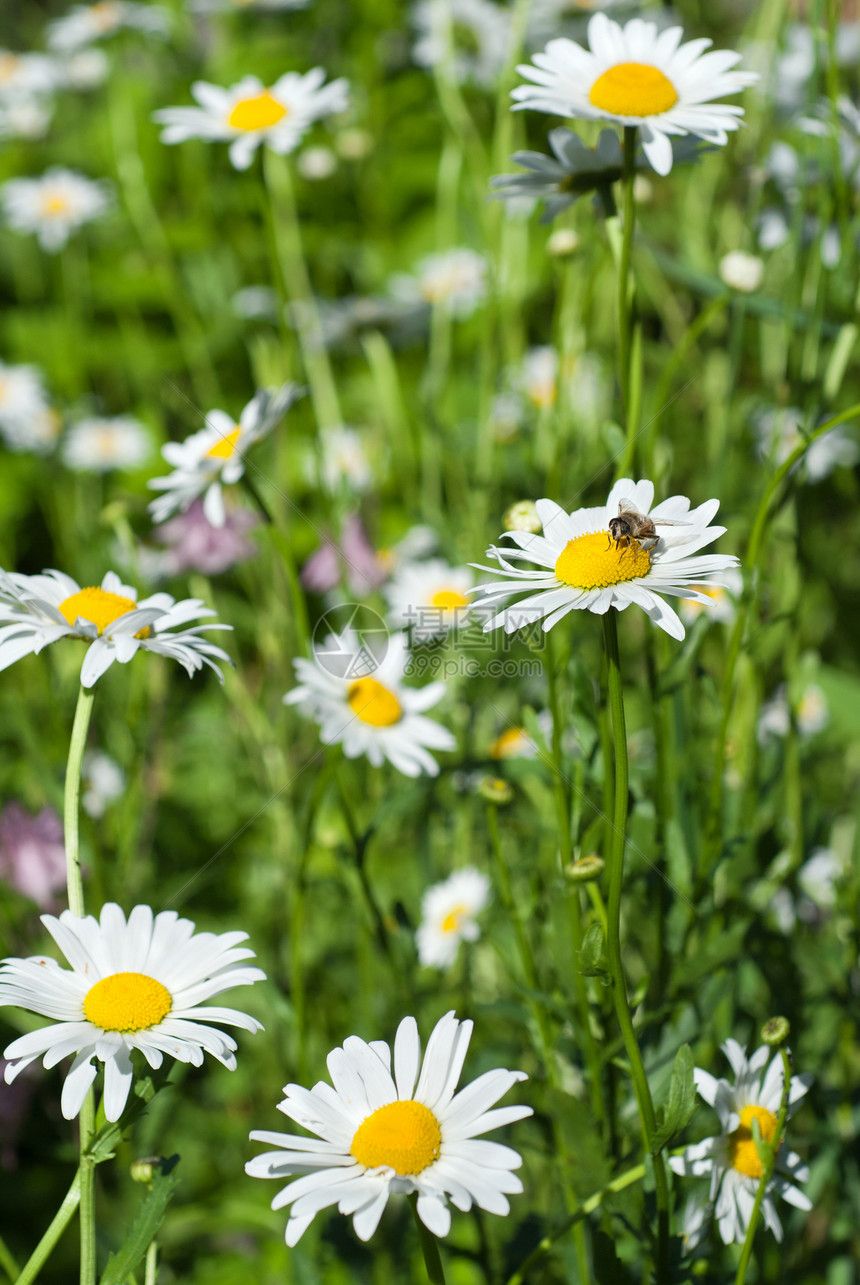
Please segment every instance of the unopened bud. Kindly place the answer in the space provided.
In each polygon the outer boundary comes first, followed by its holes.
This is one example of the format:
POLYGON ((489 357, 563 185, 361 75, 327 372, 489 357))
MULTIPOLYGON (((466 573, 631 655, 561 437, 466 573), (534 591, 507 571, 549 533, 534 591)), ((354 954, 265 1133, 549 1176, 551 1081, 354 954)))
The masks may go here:
POLYGON ((534 501, 524 500, 516 503, 506 510, 503 516, 503 523, 504 529, 509 531, 514 530, 537 534, 542 530, 542 524, 538 516, 534 501))
POLYGON ((567 228, 559 228, 551 234, 546 243, 547 252, 554 257, 567 257, 573 255, 580 246, 580 239, 576 232, 567 228))
POLYGON ((151 1186, 154 1177, 161 1165, 161 1157, 147 1157, 134 1160, 130 1167, 130 1174, 133 1181, 151 1186))
POLYGON ((565 868, 564 872, 567 879, 574 883, 594 881, 600 878, 605 866, 604 860, 596 854, 591 854, 582 857, 568 864, 565 868))
POLYGON ((482 778, 478 786, 479 793, 487 802, 500 806, 510 803, 514 797, 514 790, 510 783, 502 778, 488 775, 482 778))
POLYGON ((779 1047, 785 1043, 790 1033, 790 1022, 783 1016, 774 1016, 765 1023, 761 1030, 761 1038, 763 1043, 771 1047, 779 1047))

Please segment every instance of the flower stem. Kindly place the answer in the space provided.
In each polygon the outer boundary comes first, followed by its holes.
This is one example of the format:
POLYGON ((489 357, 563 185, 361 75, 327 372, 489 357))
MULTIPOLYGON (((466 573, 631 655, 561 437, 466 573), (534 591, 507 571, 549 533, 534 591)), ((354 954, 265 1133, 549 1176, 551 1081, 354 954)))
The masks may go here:
POLYGON ((145 1262, 145 1270, 144 1285, 156 1285, 157 1275, 157 1244, 154 1239, 150 1244, 147 1251, 145 1262))
POLYGON ((445 1285, 445 1277, 436 1237, 425 1226, 418 1213, 417 1206, 418 1197, 416 1192, 407 1197, 417 1229, 429 1279, 432 1285, 445 1285))
POLYGON ((635 417, 632 413, 632 310, 633 292, 630 274, 635 221, 634 181, 635 177, 635 155, 637 143, 637 126, 625 126, 623 146, 622 199, 622 237, 618 268, 618 311, 620 386, 627 433, 627 438, 621 464, 622 472, 629 467, 636 433, 635 417))
POLYGON ((67 884, 69 908, 76 916, 84 916, 83 886, 79 854, 79 804, 81 767, 95 694, 94 689, 86 689, 82 686, 79 692, 70 743, 65 781, 64 800, 64 834, 67 868, 67 884))
POLYGON ((80 1142, 80 1285, 96 1285, 96 1236, 94 1179, 95 1163, 88 1153, 95 1133, 95 1111, 93 1090, 91 1088, 84 1099, 79 1118, 80 1142))
MULTIPOLYGON (((651 1153, 651 1140, 656 1130, 656 1117, 648 1083, 630 1012, 621 956, 620 919, 628 798, 628 771, 626 725, 615 613, 611 608, 604 616, 604 638, 608 669, 608 694, 612 719, 615 759, 615 786, 613 820, 607 855, 609 890, 607 917, 607 955, 612 984, 613 1003, 628 1058, 646 1151, 651 1153)), ((669 1193, 664 1160, 659 1151, 653 1157, 658 1218, 657 1279, 665 1281, 668 1269, 669 1193)))
POLYGON ((790 1093, 791 1073, 790 1060, 784 1046, 780 1050, 783 1063, 784 1079, 778 1122, 773 1141, 769 1146, 769 1154, 767 1160, 762 1163, 762 1171, 741 1254, 735 1279, 735 1285, 744 1285, 746 1273, 751 1256, 756 1227, 767 1186, 772 1176, 787 1117, 790 1093))
POLYGON ((16 1279, 15 1285, 29 1285, 36 1280, 42 1268, 77 1210, 80 1201, 81 1185, 81 1172, 80 1167, 75 1175, 69 1190, 52 1221, 22 1270, 16 1279))
POLYGON ((279 556, 287 583, 293 610, 294 623, 300 648, 306 652, 310 650, 310 627, 306 603, 290 541, 276 520, 253 480, 245 473, 240 482, 262 516, 265 528, 279 556))
POLYGON ((16 1262, 10 1251, 0 1236, 0 1265, 8 1277, 10 1281, 16 1281, 19 1274, 19 1270, 16 1262))

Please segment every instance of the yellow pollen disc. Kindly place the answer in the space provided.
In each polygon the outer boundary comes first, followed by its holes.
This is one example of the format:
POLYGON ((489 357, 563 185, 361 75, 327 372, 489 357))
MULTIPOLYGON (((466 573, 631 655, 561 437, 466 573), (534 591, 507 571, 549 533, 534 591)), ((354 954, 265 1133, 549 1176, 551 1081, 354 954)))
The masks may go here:
POLYGON ((171 1012, 172 996, 158 980, 137 972, 121 972, 104 978, 91 988, 84 999, 84 1013, 87 1020, 100 1029, 115 1031, 138 1031, 157 1025, 171 1012))
POLYGON ((762 1174, 762 1164, 757 1151, 751 1127, 754 1119, 758 1121, 762 1140, 769 1144, 773 1143, 778 1122, 778 1116, 762 1107, 751 1105, 744 1108, 740 1114, 740 1125, 729 1138, 729 1156, 731 1165, 739 1172, 749 1177, 759 1179, 762 1174))
POLYGON ((459 931, 462 921, 468 915, 468 908, 464 905, 459 905, 446 915, 442 922, 441 928, 444 933, 451 933, 459 931))
POLYGON ((48 217, 61 215, 67 212, 69 208, 68 200, 62 194, 55 194, 44 197, 42 204, 42 209, 43 215, 48 217))
POLYGON ((234 128, 246 131, 252 131, 274 126, 288 114, 288 109, 267 90, 262 93, 239 101, 234 106, 227 119, 227 123, 234 128))
POLYGON ((589 98, 592 105, 599 109, 618 116, 647 117, 661 114, 672 108, 678 100, 678 95, 670 80, 657 68, 641 63, 630 62, 615 65, 603 73, 595 82, 590 91, 589 98))
POLYGON ((555 574, 558 580, 569 586, 583 589, 602 588, 646 575, 650 568, 650 553, 642 548, 634 541, 627 545, 617 546, 606 531, 582 535, 568 542, 555 563, 555 574))
POLYGON ((395 724, 402 718, 402 706, 395 695, 375 679, 367 677, 354 682, 348 689, 347 698, 349 706, 360 720, 372 726, 385 727, 395 724))
POLYGON ((430 602, 431 606, 436 608, 449 609, 461 608, 468 606, 468 599, 462 594, 455 590, 441 590, 433 595, 430 602))
MULTIPOLYGON (((95 625, 100 636, 106 627, 123 615, 137 609, 137 604, 130 598, 109 592, 99 587, 87 587, 72 595, 60 603, 58 609, 71 626, 79 616, 95 625)), ((134 636, 140 638, 149 636, 150 629, 146 627, 134 636)))
POLYGON ((395 1101, 379 1108, 363 1121, 354 1135, 350 1150, 356 1160, 367 1167, 388 1166, 399 1175, 417 1175, 439 1158, 441 1143, 441 1130, 436 1117, 425 1105, 413 1100, 395 1101))
POLYGON ((207 452, 207 457, 227 460, 233 455, 242 429, 238 425, 234 430, 220 439, 207 452))
POLYGON ((524 729, 517 727, 508 729, 502 733, 492 742, 489 753, 492 759, 502 759, 517 753, 524 737, 524 729))

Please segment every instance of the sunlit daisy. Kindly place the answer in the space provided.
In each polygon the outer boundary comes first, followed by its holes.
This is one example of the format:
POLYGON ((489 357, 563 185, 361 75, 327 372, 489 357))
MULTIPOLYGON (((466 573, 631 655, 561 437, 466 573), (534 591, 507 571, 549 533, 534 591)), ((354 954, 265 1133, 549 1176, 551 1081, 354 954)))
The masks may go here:
POLYGON ((319 722, 321 739, 325 745, 342 744, 345 757, 354 758, 365 755, 376 768, 386 760, 407 776, 438 775, 439 768, 429 749, 445 751, 455 748, 455 739, 447 729, 423 715, 445 695, 445 683, 436 681, 419 689, 406 687, 401 681, 410 656, 405 634, 391 635, 384 658, 378 663, 354 632, 348 629, 337 635, 330 635, 318 649, 314 662, 299 658, 293 662, 300 685, 284 696, 284 703, 294 704, 319 722))
POLYGON ((495 84, 505 64, 510 36, 511 11, 487 0, 420 0, 413 7, 411 15, 416 31, 416 40, 411 54, 417 66, 430 68, 450 61, 452 74, 459 83, 470 81, 488 88, 495 84))
MULTIPOLYGON (((763 407, 753 415, 753 425, 757 440, 757 449, 760 457, 781 465, 806 439, 813 425, 809 423, 807 415, 797 407, 763 407)), ((807 482, 815 483, 827 477, 838 467, 853 467, 860 458, 860 450, 855 436, 845 428, 838 427, 809 444, 798 468, 807 482)))
POLYGON ((136 468, 146 460, 152 448, 149 433, 141 422, 126 415, 112 418, 90 418, 79 421, 68 430, 62 446, 63 459, 68 466, 76 470, 98 472, 136 468))
POLYGON ((472 315, 485 298, 487 291, 486 277, 487 263, 483 256, 468 248, 462 247, 430 255, 417 263, 415 277, 404 274, 395 275, 390 284, 392 294, 406 302, 431 304, 439 307, 456 318, 463 319, 472 315))
POLYGON ((170 657, 183 666, 189 676, 206 664, 222 679, 216 660, 232 663, 223 649, 201 636, 203 631, 232 629, 230 625, 211 622, 186 628, 189 621, 216 614, 199 599, 176 600, 167 593, 157 593, 138 602, 135 588, 122 583, 114 572, 107 572, 100 587, 80 587, 72 578, 54 569, 35 576, 0 571, 0 670, 62 638, 71 637, 89 642, 82 664, 81 684, 90 688, 114 661, 125 664, 141 649, 170 657))
POLYGON ((47 133, 54 111, 53 101, 44 97, 33 97, 14 100, 0 98, 0 138, 21 138, 31 140, 44 138, 47 133))
MULTIPOLYGON (((498 761, 514 758, 536 758, 539 753, 539 746, 528 732, 525 727, 517 725, 509 725, 491 743, 489 749, 489 757, 498 761)), ((550 741, 552 734, 552 715, 548 709, 537 714, 538 726, 545 740, 550 741)))
POLYGON ((50 94, 64 83, 64 74, 60 62, 46 55, 37 53, 19 53, 0 48, 0 101, 20 100, 35 96, 50 94))
POLYGON ((103 216, 111 205, 110 186, 103 181, 93 181, 76 172, 57 166, 48 170, 39 178, 17 178, 8 180, 0 189, 3 217, 7 225, 18 232, 36 235, 42 248, 49 253, 57 252, 65 246, 71 234, 87 223, 103 216))
POLYGON ((652 621, 678 640, 685 636, 684 626, 674 610, 663 600, 662 594, 709 603, 709 597, 694 585, 722 584, 727 570, 738 565, 737 558, 725 555, 691 556, 717 538, 726 528, 709 525, 720 504, 712 499, 692 511, 687 497, 673 496, 651 509, 654 490, 651 481, 620 479, 613 487, 605 506, 574 510, 569 514, 549 498, 535 502, 543 528, 542 536, 517 530, 503 533, 517 548, 492 546, 487 552, 502 568, 480 567, 501 580, 479 586, 476 606, 494 605, 522 590, 533 591, 486 622, 484 632, 502 626, 508 634, 541 620, 545 632, 573 610, 586 609, 601 615, 611 608, 621 611, 633 603, 643 608, 652 621), (657 531, 656 543, 613 540, 608 531, 609 520, 618 516, 621 502, 652 519, 657 531), (541 570, 522 569, 513 564, 522 560, 536 564, 541 570))
POLYGON ((707 605, 701 601, 683 600, 680 605, 679 614, 686 625, 690 625, 704 612, 712 620, 725 624, 733 623, 743 588, 743 579, 739 570, 730 568, 725 571, 722 584, 697 584, 693 586, 708 599, 707 605))
POLYGON ((712 42, 705 38, 681 44, 683 32, 679 26, 659 31, 657 24, 634 18, 623 27, 602 13, 595 13, 588 22, 588 50, 566 38, 551 40, 544 51, 533 56, 534 65, 520 65, 517 70, 532 83, 514 88, 515 109, 530 108, 565 117, 610 120, 622 126, 638 126, 645 154, 657 174, 667 174, 672 168, 671 136, 693 134, 713 144, 725 145, 728 133, 737 129, 743 108, 713 101, 741 90, 758 79, 754 73, 731 71, 742 56, 732 51, 705 52, 712 42))
POLYGON ((411 627, 413 642, 425 642, 463 626, 471 605, 467 596, 474 584, 474 574, 469 567, 451 567, 443 559, 432 559, 422 562, 408 562, 398 567, 385 591, 390 607, 390 620, 398 627, 411 627))
POLYGON ((523 1072, 491 1069, 456 1094, 474 1023, 458 1021, 451 1011, 437 1023, 429 1039, 422 1064, 418 1025, 413 1017, 403 1018, 396 1032, 393 1055, 387 1043, 352 1036, 328 1055, 327 1064, 334 1088, 321 1081, 309 1090, 289 1083, 278 1109, 316 1137, 255 1130, 250 1139, 280 1148, 256 1157, 245 1166, 250 1176, 279 1179, 303 1175, 288 1183, 271 1202, 274 1209, 291 1206, 286 1232, 287 1245, 294 1246, 319 1211, 336 1204, 340 1212, 352 1217, 356 1235, 366 1242, 376 1229, 391 1193, 417 1194, 417 1213, 434 1235, 447 1236, 451 1221, 448 1200, 465 1213, 474 1205, 502 1216, 510 1212, 507 1195, 522 1192, 522 1181, 512 1172, 521 1165, 521 1156, 509 1147, 480 1139, 479 1135, 533 1114, 531 1106, 492 1107, 513 1085, 528 1078, 523 1072))
POLYGON ((84 753, 82 765, 82 786, 81 805, 90 817, 100 818, 114 801, 121 796, 125 787, 125 774, 119 764, 107 754, 99 750, 91 750, 84 753))
POLYGON ((545 409, 554 405, 556 400, 559 365, 558 351, 552 346, 547 345, 530 348, 525 354, 517 382, 530 403, 539 409, 545 409))
POLYGON ((279 155, 292 152, 315 121, 345 110, 348 105, 348 82, 341 78, 324 85, 326 71, 318 67, 304 74, 289 71, 268 88, 256 76, 248 76, 228 89, 200 81, 192 85, 191 92, 200 107, 170 107, 154 112, 153 119, 166 127, 162 135, 162 142, 173 144, 196 138, 214 141, 230 141, 230 160, 236 169, 243 170, 249 167, 259 145, 264 143, 279 155))
POLYGON ((428 888, 422 900, 422 920, 415 935, 419 960, 422 965, 442 969, 450 968, 455 961, 461 941, 471 942, 478 939, 481 932, 475 918, 486 906, 490 898, 490 881, 486 875, 473 867, 467 867, 455 872, 447 879, 428 888))
POLYGON ((161 523, 173 514, 188 509, 196 498, 203 497, 204 515, 213 526, 223 526, 226 519, 222 486, 237 484, 245 472, 245 451, 269 433, 302 392, 295 383, 286 383, 280 387, 259 390, 242 411, 238 422, 222 410, 210 411, 205 420, 206 426, 180 443, 168 442, 162 448, 162 456, 174 471, 167 476, 149 480, 149 487, 164 493, 150 503, 149 510, 155 523, 161 523))
POLYGON ((61 418, 57 411, 46 404, 34 408, 30 415, 8 420, 4 423, 0 418, 0 436, 9 450, 20 453, 32 453, 40 455, 48 455, 53 451, 61 430, 61 418))
POLYGON ((323 484, 329 492, 336 493, 343 488, 354 493, 363 493, 371 486, 373 476, 361 434, 352 428, 342 425, 322 429, 318 435, 320 476, 323 484))
POLYGON ((825 693, 818 684, 808 683, 801 690, 793 710, 789 704, 787 687, 783 684, 777 689, 772 699, 762 707, 757 723, 757 737, 760 744, 764 745, 773 737, 782 738, 787 736, 791 727, 792 713, 799 734, 804 737, 810 737, 823 730, 829 724, 829 709, 825 693))
POLYGON ((93 1059, 105 1064, 104 1107, 108 1121, 118 1120, 125 1107, 134 1075, 133 1050, 138 1050, 153 1070, 161 1066, 164 1054, 200 1067, 207 1051, 230 1070, 236 1069, 236 1041, 208 1023, 215 1022, 255 1032, 263 1028, 256 1020, 237 1010, 204 1004, 228 989, 266 979, 262 970, 240 962, 253 958, 253 950, 238 945, 248 937, 244 932, 194 934, 194 923, 168 910, 155 915, 148 906, 138 905, 126 916, 116 903, 103 905, 99 920, 65 911, 58 918, 44 914, 41 920, 72 967, 68 970, 47 956, 4 960, 0 969, 0 1004, 15 1005, 57 1020, 53 1024, 17 1038, 5 1049, 7 1084, 39 1057, 48 1068, 74 1053, 74 1060, 63 1085, 61 1107, 65 1119, 75 1118, 98 1071, 93 1059))
MULTIPOLYGON (((784 1083, 783 1061, 778 1055, 766 1066, 773 1050, 762 1045, 749 1059, 738 1042, 730 1038, 722 1046, 735 1074, 735 1085, 696 1067, 694 1073, 698 1094, 718 1112, 723 1132, 687 1148, 682 1155, 669 1158, 672 1171, 685 1176, 711 1176, 710 1199, 714 1204, 721 1239, 727 1244, 744 1240, 763 1170, 752 1129, 754 1119, 758 1124, 763 1142, 774 1143, 784 1083)), ((764 1220, 779 1242, 782 1238, 782 1228, 773 1197, 779 1196, 802 1210, 811 1210, 811 1201, 793 1184, 808 1179, 808 1169, 795 1153, 781 1149, 761 1207, 764 1220)), ((800 1075, 791 1077, 788 1117, 794 1113, 812 1083, 810 1076, 800 1075)))
POLYGON ((127 0, 102 0, 90 6, 75 5, 68 13, 49 24, 47 34, 48 46, 57 53, 68 53, 107 37, 122 29, 134 29, 159 37, 167 36, 169 29, 169 13, 164 7, 127 0))
POLYGON ((34 365, 7 365, 0 361, 0 435, 5 435, 6 426, 24 428, 28 420, 47 406, 47 395, 44 387, 42 372, 34 365))

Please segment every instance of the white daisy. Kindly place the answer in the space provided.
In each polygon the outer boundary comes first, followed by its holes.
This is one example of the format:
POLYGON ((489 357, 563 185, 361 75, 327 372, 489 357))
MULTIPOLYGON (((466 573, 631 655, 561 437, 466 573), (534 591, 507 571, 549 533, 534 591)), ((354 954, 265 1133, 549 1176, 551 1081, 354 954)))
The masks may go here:
POLYGON ((549 345, 530 348, 524 356, 521 370, 517 382, 530 403, 539 409, 544 409, 552 406, 556 403, 559 365, 559 357, 556 349, 549 345))
POLYGON ((136 29, 152 36, 163 37, 169 33, 169 13, 164 7, 127 0, 102 0, 90 6, 74 5, 69 13, 49 24, 47 34, 48 47, 58 53, 69 53, 107 37, 122 29, 136 29))
POLYGON ((534 83, 514 88, 515 110, 529 108, 565 117, 608 120, 620 125, 639 127, 643 149, 653 169, 663 176, 671 171, 673 157, 670 136, 693 134, 713 144, 725 145, 728 133, 737 129, 744 109, 712 100, 738 92, 758 79, 754 73, 731 71, 742 55, 729 51, 705 52, 713 42, 701 38, 682 44, 683 29, 675 26, 660 32, 657 25, 635 17, 623 27, 602 13, 595 13, 588 23, 589 50, 566 38, 551 40, 544 51, 533 56, 534 65, 519 65, 518 72, 534 83))
POLYGON ((447 1236, 451 1220, 446 1197, 461 1211, 468 1212, 474 1204, 491 1213, 508 1214, 507 1194, 522 1192, 522 1181, 511 1171, 521 1166, 521 1156, 509 1147, 480 1139, 479 1135, 533 1114, 531 1106, 492 1107, 513 1085, 528 1078, 522 1071, 489 1070, 455 1094, 474 1023, 458 1021, 451 1011, 437 1023, 429 1039, 422 1064, 418 1025, 413 1017, 403 1018, 396 1032, 393 1055, 387 1043, 351 1037, 328 1055, 327 1064, 334 1088, 321 1081, 310 1090, 289 1083, 278 1109, 317 1138, 255 1130, 250 1139, 281 1148, 254 1158, 245 1167, 250 1176, 279 1179, 303 1174, 280 1191, 271 1204, 276 1209, 291 1205, 285 1241, 293 1247, 319 1211, 336 1204, 341 1213, 352 1216, 355 1235, 366 1242, 374 1233, 391 1193, 418 1194, 417 1211, 424 1224, 437 1236, 447 1236))
POLYGON ((188 437, 182 443, 168 442, 162 448, 162 456, 174 469, 168 476, 149 480, 148 487, 164 493, 150 503, 149 510, 155 523, 161 523, 173 514, 187 510, 198 497, 203 497, 205 517, 213 526, 222 527, 226 519, 222 486, 236 484, 244 475, 246 450, 269 433, 302 392, 295 383, 286 383, 280 387, 259 390, 242 411, 238 422, 222 410, 211 411, 205 418, 206 427, 188 437))
POLYGON ((420 67, 429 68, 448 62, 450 48, 450 63, 453 76, 460 83, 471 81, 486 88, 494 87, 506 62, 511 26, 511 11, 486 0, 421 0, 412 7, 411 18, 417 33, 412 52, 413 61, 420 67))
POLYGON ((462 247, 426 256, 416 266, 417 277, 399 273, 391 280, 390 288, 393 295, 404 302, 430 304, 441 308, 457 318, 463 319, 472 315, 485 297, 487 292, 486 276, 487 264, 483 256, 468 248, 462 247))
POLYGON ((5 435, 6 426, 25 428, 28 420, 47 406, 47 395, 44 387, 42 372, 34 365, 7 365, 0 361, 0 434, 5 435))
POLYGON ((236 11, 244 11, 248 9, 259 9, 267 11, 275 11, 306 8, 311 0, 189 0, 188 7, 191 12, 209 14, 236 11))
POLYGON ((455 961, 461 941, 473 942, 481 933, 475 917, 486 907, 490 898, 490 879, 474 867, 466 867, 455 872, 447 879, 428 888, 422 898, 422 921, 417 930, 416 939, 419 960, 422 965, 442 969, 450 968, 455 961))
POLYGON ((165 144, 175 144, 194 138, 231 142, 229 153, 233 166, 240 171, 248 168, 259 145, 264 142, 276 153, 287 154, 293 151, 315 121, 345 110, 348 105, 348 82, 342 78, 324 85, 326 72, 318 66, 304 75, 289 71, 268 88, 256 76, 248 76, 228 89, 200 81, 192 84, 191 91, 200 107, 170 107, 155 112, 152 119, 166 126, 161 138, 165 144))
POLYGON ((61 431, 61 420, 59 414, 47 404, 35 408, 27 418, 18 418, 4 422, 0 419, 0 436, 9 450, 20 453, 51 454, 61 431))
POLYGON ((32 140, 43 138, 47 132, 53 115, 54 107, 52 100, 36 96, 12 101, 0 98, 0 138, 22 138, 32 140))
POLYGON ((55 166, 48 170, 39 178, 18 178, 7 181, 0 190, 4 222, 16 231, 37 236, 42 249, 51 253, 58 252, 66 245, 70 235, 85 224, 103 216, 111 204, 110 185, 104 181, 94 181, 66 168, 55 166))
MULTIPOLYGON (((499 761, 511 758, 536 758, 539 753, 539 747, 524 726, 513 725, 505 728, 490 744, 489 753, 490 758, 499 761)), ((547 743, 551 742, 553 728, 551 711, 543 710, 536 715, 539 729, 547 743)))
POLYGON ((138 602, 135 588, 122 583, 114 572, 107 572, 100 587, 80 587, 72 578, 54 569, 35 576, 0 571, 0 670, 62 638, 71 637, 88 641, 81 672, 81 684, 90 688, 114 661, 127 664, 140 648, 175 659, 191 675, 206 664, 223 680, 215 660, 233 663, 223 650, 201 635, 203 631, 233 629, 230 625, 213 622, 186 628, 189 621, 216 614, 199 599, 176 600, 167 593, 157 593, 138 602))
POLYGON ((76 1055, 62 1089, 61 1108, 65 1119, 76 1117, 98 1071, 92 1059, 105 1063, 104 1104, 106 1119, 116 1122, 124 1110, 134 1075, 132 1052, 138 1049, 153 1070, 161 1066, 164 1054, 200 1067, 205 1050, 231 1070, 236 1069, 235 1040, 207 1023, 216 1022, 254 1032, 263 1028, 255 1019, 231 1008, 204 1006, 206 1001, 232 988, 266 979, 262 970, 239 963, 253 957, 252 950, 237 945, 248 937, 244 932, 194 934, 194 924, 169 910, 155 915, 148 906, 137 905, 127 918, 116 903, 103 905, 99 920, 65 911, 58 918, 44 914, 41 920, 72 967, 70 971, 46 956, 4 960, 0 969, 0 1004, 15 1005, 57 1020, 53 1024, 17 1038, 5 1049, 7 1084, 40 1056, 48 1069, 69 1055, 76 1055))
POLYGON ((321 482, 330 493, 336 493, 345 485, 348 490, 355 493, 363 493, 371 486, 373 476, 361 435, 354 429, 341 425, 321 430, 318 437, 321 482))
POLYGON ((75 470, 99 472, 137 468, 146 460, 153 446, 148 431, 140 421, 128 416, 109 418, 92 417, 79 421, 68 430, 63 443, 62 452, 65 463, 75 470))
MULTIPOLYGON (((762 459, 771 458, 775 464, 782 464, 808 436, 808 417, 797 407, 766 407, 758 410, 753 416, 753 425, 757 440, 757 452, 762 459)), ((807 482, 815 483, 827 477, 838 467, 853 467, 860 457, 857 441, 845 428, 838 427, 810 444, 799 466, 807 482)))
MULTIPOLYGON (((798 732, 804 737, 810 737, 823 730, 829 724, 829 709, 825 693, 817 684, 809 683, 800 692, 794 711, 794 717, 798 732)), ((757 723, 757 739, 763 746, 773 737, 783 738, 788 735, 791 725, 791 712, 786 685, 782 684, 776 691, 772 699, 762 707, 757 723)))
POLYGON ((65 79, 61 63, 47 55, 36 53, 19 53, 0 48, 0 101, 20 100, 35 96, 50 94, 63 85, 65 79))
MULTIPOLYGON (((697 584, 693 586, 702 593, 708 601, 707 605, 707 613, 710 619, 725 624, 732 624, 736 616, 737 606, 743 591, 743 578, 739 570, 730 567, 724 574, 723 584, 697 584)), ((684 600, 680 605, 679 614, 686 625, 691 625, 706 609, 705 604, 701 601, 692 601, 684 600)))
POLYGON ((654 490, 651 481, 620 479, 612 488, 606 505, 567 512, 550 499, 537 500, 536 507, 543 526, 543 535, 515 530, 504 533, 518 548, 492 546, 486 554, 500 563, 501 571, 489 566, 478 568, 503 578, 499 584, 487 583, 477 589, 476 607, 497 603, 526 588, 534 592, 486 621, 484 633, 501 625, 508 634, 541 620, 545 632, 575 609, 586 609, 601 615, 612 607, 621 612, 633 603, 643 608, 650 619, 673 637, 683 639, 686 632, 678 616, 660 595, 665 594, 710 603, 709 597, 694 585, 724 583, 726 570, 739 565, 736 558, 724 555, 690 556, 725 532, 725 527, 709 526, 720 504, 715 498, 692 510, 687 497, 673 496, 651 509, 654 490), (657 541, 649 549, 636 542, 615 541, 609 536, 608 521, 618 516, 622 502, 652 519, 657 529, 657 541), (512 563, 523 560, 537 564, 542 570, 521 569, 512 563))
POLYGON ((98 750, 89 750, 84 754, 82 764, 82 786, 81 805, 90 817, 99 818, 103 815, 111 803, 121 796, 125 787, 125 774, 119 764, 107 754, 98 750))
POLYGON ((64 58, 63 65, 66 85, 71 89, 85 91, 99 86, 106 80, 110 67, 109 59, 103 50, 93 47, 84 47, 64 58))
POLYGON ((451 567, 443 559, 432 559, 422 562, 409 562, 399 565, 384 591, 389 601, 391 622, 398 627, 412 627, 412 642, 426 642, 461 627, 471 606, 468 596, 474 585, 474 575, 468 567, 451 567))
POLYGON ((437 775, 440 768, 428 749, 446 751, 455 748, 455 740, 450 731, 423 715, 445 695, 445 683, 436 681, 418 689, 405 687, 401 681, 409 659, 408 643, 404 633, 390 635, 385 656, 379 664, 352 630, 346 628, 341 634, 328 636, 317 652, 313 662, 298 657, 293 663, 300 685, 283 696, 284 703, 296 705, 320 724, 320 737, 325 745, 342 744, 347 759, 366 755, 375 768, 387 760, 406 776, 437 775))
MULTIPOLYGON (((695 1067, 694 1076, 699 1095, 719 1113, 722 1134, 687 1148, 681 1156, 670 1157, 670 1166, 675 1173, 686 1176, 711 1176, 710 1200, 715 1203, 715 1214, 723 1243, 743 1242, 763 1170, 752 1130, 752 1122, 757 1120, 763 1142, 774 1143, 784 1083, 783 1061, 777 1054, 765 1071, 772 1049, 762 1045, 749 1059, 737 1041, 730 1039, 721 1045, 735 1072, 735 1085, 695 1067)), ((781 1149, 761 1207, 764 1220, 779 1242, 782 1238, 782 1228, 772 1196, 778 1195, 800 1209, 811 1210, 811 1202, 792 1182, 806 1182, 809 1170, 795 1153, 781 1149)), ((791 1078, 788 1117, 794 1113, 812 1083, 810 1076, 800 1075, 791 1078)))

